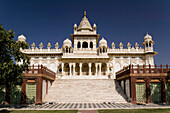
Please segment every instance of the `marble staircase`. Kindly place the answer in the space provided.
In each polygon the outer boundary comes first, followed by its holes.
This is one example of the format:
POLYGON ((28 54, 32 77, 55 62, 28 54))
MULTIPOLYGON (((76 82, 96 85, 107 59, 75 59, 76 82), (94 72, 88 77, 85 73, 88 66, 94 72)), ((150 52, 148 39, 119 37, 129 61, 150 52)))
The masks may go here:
POLYGON ((119 85, 115 80, 111 79, 69 79, 56 79, 52 85, 49 89, 48 93, 43 100, 43 102, 47 102, 47 103, 51 102, 62 103, 91 103, 91 102, 95 103, 106 102, 123 103, 127 103, 126 99, 127 99, 126 95, 123 92, 123 91, 119 85))

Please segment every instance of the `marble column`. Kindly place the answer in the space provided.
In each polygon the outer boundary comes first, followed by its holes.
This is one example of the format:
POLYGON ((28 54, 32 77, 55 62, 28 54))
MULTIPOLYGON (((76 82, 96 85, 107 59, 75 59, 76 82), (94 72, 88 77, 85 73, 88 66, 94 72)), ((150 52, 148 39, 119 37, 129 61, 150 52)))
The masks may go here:
POLYGON ((70 71, 69 75, 71 76, 71 68, 72 64, 70 63, 69 62, 69 67, 70 71))
POLYGON ((82 74, 82 63, 79 63, 80 71, 80 77, 82 74))
POLYGON ((91 74, 91 63, 89 63, 89 77, 91 74))
POLYGON ((90 42, 88 40, 88 51, 90 48, 90 42))
POLYGON ((76 63, 74 63, 73 66, 73 75, 75 75, 75 67, 76 63))
POLYGON ((109 75, 109 70, 110 72, 109 67, 109 63, 107 63, 107 74, 105 75, 109 75))
POLYGON ((101 63, 99 63, 99 75, 101 75, 101 63))
POLYGON ((81 44, 80 48, 82 49, 83 45, 82 47, 83 42, 81 40, 80 44, 81 44))
POLYGON ((98 70, 97 72, 98 68, 97 70, 98 67, 98 64, 97 63, 95 64, 96 68, 96 74, 94 75, 97 75, 98 70))
POLYGON ((64 74, 64 63, 62 63, 62 77, 64 74))

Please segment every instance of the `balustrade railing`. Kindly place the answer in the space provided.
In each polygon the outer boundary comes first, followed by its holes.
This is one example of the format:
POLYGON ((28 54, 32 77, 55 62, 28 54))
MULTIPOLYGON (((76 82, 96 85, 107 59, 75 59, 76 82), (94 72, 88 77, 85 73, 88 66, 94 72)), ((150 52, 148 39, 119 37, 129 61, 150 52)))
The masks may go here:
POLYGON ((116 73, 116 78, 118 78, 128 74, 139 74, 154 73, 166 73, 170 72, 170 65, 166 64, 167 65, 162 65, 163 64, 159 65, 130 65, 126 67, 125 67, 119 71, 117 72, 116 73))
POLYGON ((25 74, 41 74, 45 75, 49 77, 55 78, 56 77, 56 73, 46 67, 42 65, 31 65, 33 66, 28 66, 28 70, 25 71, 25 74))

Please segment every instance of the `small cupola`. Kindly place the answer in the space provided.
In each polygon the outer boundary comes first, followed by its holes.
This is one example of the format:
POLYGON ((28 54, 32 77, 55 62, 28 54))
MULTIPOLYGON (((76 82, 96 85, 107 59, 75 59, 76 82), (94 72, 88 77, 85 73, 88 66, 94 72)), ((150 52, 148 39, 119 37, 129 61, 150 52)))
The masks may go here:
POLYGON ((26 38, 23 34, 19 36, 18 37, 18 41, 25 42, 26 42, 26 38))
POLYGON ((72 45, 72 43, 68 38, 64 40, 63 43, 64 48, 66 46, 71 47, 72 45))
POLYGON ((99 46, 103 46, 107 47, 107 42, 103 37, 99 42, 99 46))
POLYGON ((153 52, 153 47, 154 41, 152 40, 152 36, 147 33, 145 37, 144 38, 144 42, 142 43, 145 51, 148 52, 153 52))

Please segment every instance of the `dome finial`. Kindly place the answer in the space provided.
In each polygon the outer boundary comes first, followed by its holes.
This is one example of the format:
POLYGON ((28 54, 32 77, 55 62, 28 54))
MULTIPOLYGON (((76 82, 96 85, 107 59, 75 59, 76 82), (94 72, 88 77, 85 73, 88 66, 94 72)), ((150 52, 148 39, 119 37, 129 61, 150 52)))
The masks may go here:
POLYGON ((84 17, 86 17, 86 11, 84 11, 84 17))

